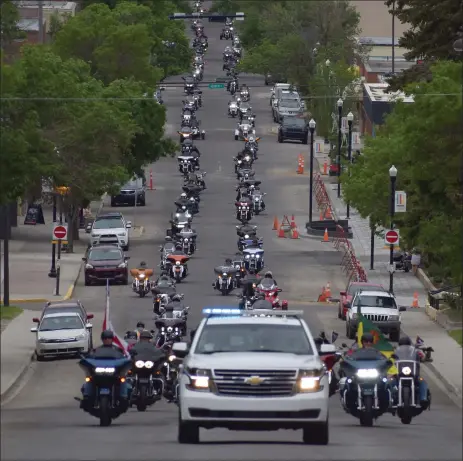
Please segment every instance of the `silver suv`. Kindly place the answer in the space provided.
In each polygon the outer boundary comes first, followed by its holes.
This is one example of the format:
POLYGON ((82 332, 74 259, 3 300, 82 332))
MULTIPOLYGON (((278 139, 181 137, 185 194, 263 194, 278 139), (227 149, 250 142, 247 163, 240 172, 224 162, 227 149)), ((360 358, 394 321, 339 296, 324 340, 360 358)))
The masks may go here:
POLYGON ((293 116, 302 115, 304 111, 303 107, 301 103, 300 99, 294 98, 289 99, 280 99, 277 103, 274 109, 273 114, 274 121, 280 124, 285 116, 293 116))

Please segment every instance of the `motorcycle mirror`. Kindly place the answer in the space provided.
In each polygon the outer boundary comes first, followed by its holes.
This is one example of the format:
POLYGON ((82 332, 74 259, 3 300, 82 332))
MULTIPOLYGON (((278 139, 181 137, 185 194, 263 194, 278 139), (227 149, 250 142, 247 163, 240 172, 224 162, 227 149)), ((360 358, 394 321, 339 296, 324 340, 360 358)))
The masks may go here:
POLYGON ((349 346, 345 343, 343 343, 340 345, 344 348, 347 348, 349 346))
POLYGON ((396 354, 392 354, 390 358, 394 359, 395 360, 399 359, 399 358, 396 354))
POLYGON ((337 332, 333 331, 332 334, 331 338, 331 342, 333 343, 337 340, 338 336, 339 336, 337 332))
POLYGON ((281 288, 278 288, 277 292, 280 293, 283 291, 281 288))

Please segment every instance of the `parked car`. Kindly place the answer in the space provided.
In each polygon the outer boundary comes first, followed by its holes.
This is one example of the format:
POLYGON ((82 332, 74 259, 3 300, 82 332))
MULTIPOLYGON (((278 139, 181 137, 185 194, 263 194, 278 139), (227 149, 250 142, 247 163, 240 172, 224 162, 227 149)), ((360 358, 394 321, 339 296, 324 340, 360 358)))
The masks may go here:
POLYGON ((278 142, 281 143, 287 140, 295 140, 300 141, 304 144, 308 144, 308 131, 309 133, 308 125, 305 119, 301 117, 295 116, 285 116, 282 121, 278 129, 278 142))
MULTIPOLYGON (((64 301, 50 302, 47 303, 42 311, 40 318, 33 318, 33 322, 39 324, 45 315, 49 314, 64 313, 76 313, 81 316, 84 323, 87 324, 94 318, 94 314, 88 313, 83 305, 80 300, 74 299, 64 301)), ((90 328, 90 338, 91 348, 93 348, 92 332, 90 328)))
POLYGON ((91 347, 91 335, 90 331, 93 325, 84 322, 79 314, 75 312, 69 313, 50 313, 43 316, 38 326, 31 328, 31 332, 36 333, 36 356, 38 361, 42 361, 44 358, 54 356, 79 356, 77 355, 88 353, 91 347))
POLYGON ((357 292, 362 291, 386 291, 382 285, 378 284, 374 284, 367 282, 350 282, 347 286, 345 291, 340 291, 340 300, 338 306, 338 319, 346 320, 347 311, 353 298, 357 292))
POLYGON ((127 286, 128 282, 128 271, 127 262, 130 258, 124 254, 121 248, 115 245, 100 245, 90 248, 87 257, 82 258, 85 263, 84 273, 85 285, 87 286, 97 282, 105 282, 108 280, 121 283, 127 286))
POLYGON ((111 196, 111 207, 122 205, 145 206, 146 202, 146 189, 145 182, 143 178, 135 178, 123 185, 120 189, 119 193, 111 196))
POLYGON ((110 213, 99 215, 92 224, 91 235, 91 245, 106 244, 118 244, 127 251, 130 245, 129 238, 129 230, 132 226, 131 221, 125 221, 125 219, 121 213, 117 212, 118 213, 110 213))

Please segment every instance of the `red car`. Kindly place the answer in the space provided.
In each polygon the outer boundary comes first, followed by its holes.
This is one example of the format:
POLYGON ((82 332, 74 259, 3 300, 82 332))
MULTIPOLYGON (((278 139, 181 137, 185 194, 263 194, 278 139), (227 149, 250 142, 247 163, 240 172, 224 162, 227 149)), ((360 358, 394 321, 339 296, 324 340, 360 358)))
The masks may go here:
POLYGON ((338 319, 346 320, 347 311, 350 303, 351 303, 354 296, 359 290, 366 291, 386 291, 382 285, 365 282, 352 282, 347 286, 346 291, 340 291, 340 299, 338 307, 338 319))

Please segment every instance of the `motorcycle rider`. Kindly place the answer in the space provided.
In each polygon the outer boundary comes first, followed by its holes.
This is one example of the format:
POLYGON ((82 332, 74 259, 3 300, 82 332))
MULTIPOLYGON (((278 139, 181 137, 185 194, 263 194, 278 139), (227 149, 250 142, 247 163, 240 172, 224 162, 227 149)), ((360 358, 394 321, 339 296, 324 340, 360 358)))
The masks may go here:
POLYGON ((248 207, 252 205, 252 201, 248 194, 247 189, 243 191, 240 189, 237 200, 238 201, 243 203, 247 203, 248 207), (241 195, 239 195, 240 194, 241 192, 241 195))
POLYGON ((395 350, 394 354, 399 358, 410 359, 416 361, 417 365, 417 375, 419 386, 419 393, 420 405, 423 410, 427 409, 430 403, 428 386, 426 381, 420 375, 420 362, 425 358, 425 354, 414 346, 411 340, 408 336, 404 336, 399 339, 398 346, 395 350))
POLYGON ((190 203, 187 197, 187 195, 186 193, 182 193, 180 196, 174 203, 181 211, 182 209, 182 208, 184 205, 187 210, 190 204, 190 203))
POLYGON ((143 330, 140 334, 139 342, 134 345, 130 350, 130 354, 132 358, 143 355, 147 359, 151 360, 155 362, 159 360, 165 356, 164 352, 156 347, 152 342, 153 337, 151 333, 147 330, 143 330))
POLYGON ((259 282, 259 278, 255 269, 250 269, 246 275, 241 281, 242 289, 242 297, 238 307, 243 310, 245 307, 245 303, 247 298, 251 298, 255 296, 255 288, 259 282))
MULTIPOLYGON (((102 345, 98 347, 88 354, 88 358, 101 359, 111 359, 116 360, 125 358, 124 352, 117 346, 113 343, 114 339, 114 333, 110 330, 104 330, 101 334, 102 345)), ((83 397, 80 403, 80 408, 83 410, 86 404, 93 395, 94 391, 94 387, 92 381, 90 381, 83 384, 81 388, 82 397, 83 397)), ((128 406, 128 398, 131 385, 126 382, 120 382, 119 387, 119 402, 121 406, 128 406)))
POLYGON ((271 280, 272 280, 274 285, 278 286, 278 285, 271 271, 267 271, 264 276, 264 279, 271 280))
POLYGON ((256 235, 256 230, 255 226, 248 225, 250 224, 246 222, 245 223, 237 228, 237 235, 241 237, 241 236, 250 235, 256 235))
POLYGON ((139 336, 140 332, 144 330, 145 328, 145 324, 142 322, 138 322, 136 326, 136 330, 139 338, 139 336))
POLYGON ((273 306, 271 302, 265 299, 265 295, 263 293, 259 294, 258 294, 256 298, 257 298, 252 305, 253 310, 254 309, 261 309, 272 310, 273 306))

